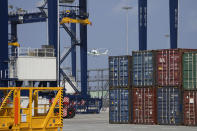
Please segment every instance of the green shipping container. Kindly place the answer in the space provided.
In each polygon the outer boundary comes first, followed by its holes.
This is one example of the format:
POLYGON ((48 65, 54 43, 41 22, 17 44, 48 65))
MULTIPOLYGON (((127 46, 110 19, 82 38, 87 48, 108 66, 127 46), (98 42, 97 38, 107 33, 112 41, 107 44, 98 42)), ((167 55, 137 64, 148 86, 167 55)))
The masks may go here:
POLYGON ((183 55, 183 62, 182 60, 183 64, 183 88, 186 90, 196 90, 197 88, 197 52, 185 52, 183 55))

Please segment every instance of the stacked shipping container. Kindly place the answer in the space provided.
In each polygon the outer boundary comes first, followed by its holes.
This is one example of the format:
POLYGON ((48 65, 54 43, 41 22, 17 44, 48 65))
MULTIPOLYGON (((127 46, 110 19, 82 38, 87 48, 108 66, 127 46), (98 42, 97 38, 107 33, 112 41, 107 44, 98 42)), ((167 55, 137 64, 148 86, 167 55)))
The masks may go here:
POLYGON ((181 125, 182 123, 182 107, 181 90, 177 87, 161 87, 157 88, 157 109, 158 117, 157 115, 158 124, 173 125, 181 125))
POLYGON ((130 115, 131 117, 131 111, 130 113, 131 108, 129 103, 131 103, 130 100, 129 95, 130 97, 129 92, 129 90, 127 89, 111 89, 110 92, 110 112, 109 117, 110 123, 129 123, 131 118, 130 115))
POLYGON ((156 59, 156 63, 157 69, 156 73, 157 79, 157 85, 160 86, 181 86, 182 80, 182 73, 181 75, 182 66, 181 62, 182 58, 182 50, 178 49, 168 49, 164 50, 159 50, 155 52, 157 52, 156 59))
POLYGON ((110 104, 109 111, 110 109, 109 118, 109 122, 112 123, 130 123, 132 118, 131 115, 132 115, 131 110, 132 110, 131 105, 131 95, 130 91, 131 85, 131 56, 113 56, 109 57, 109 86, 110 90, 109 92, 110 104))
POLYGON ((189 52, 194 51, 196 50, 188 49, 167 49, 163 50, 157 50, 156 53, 156 74, 157 78, 156 82, 158 86, 178 86, 178 87, 182 86, 182 73, 183 75, 182 66, 182 61, 183 53, 185 52, 189 52))
POLYGON ((154 52, 152 51, 136 51, 131 54, 133 54, 132 59, 132 72, 133 77, 132 82, 132 86, 136 87, 153 86, 155 85, 155 72, 154 74, 155 69, 154 56, 154 52))
POLYGON ((156 53, 156 72, 157 80, 156 78, 157 88, 157 108, 158 114, 157 119, 158 124, 163 124, 178 125, 182 124, 182 96, 181 88, 182 84, 182 65, 181 63, 182 59, 182 55, 184 51, 183 49, 166 49, 164 50, 157 50, 156 53))
POLYGON ((183 55, 183 62, 182 60, 183 66, 183 85, 184 93, 183 98, 184 110, 183 108, 184 114, 184 125, 193 126, 197 125, 197 52, 185 52, 183 55))
POLYGON ((191 52, 197 50, 185 49, 163 49, 165 50, 147 51, 137 51, 133 52, 132 61, 130 56, 109 57, 109 71, 110 79, 109 77, 110 87, 110 123, 130 123, 131 121, 136 124, 154 124, 177 125, 197 125, 197 52, 191 52), (127 100, 122 98, 121 93, 117 93, 117 100, 113 99, 114 92, 124 92, 128 92, 128 97, 123 97, 129 99, 127 100), (129 117, 124 116, 127 114, 129 117), (116 111, 112 110, 116 108, 116 111), (122 110, 124 106, 124 110, 122 110), (127 109, 129 110, 127 113, 127 109), (122 103, 129 103, 125 104, 122 103))
POLYGON ((127 88, 131 86, 131 56, 113 56, 109 57, 109 87, 112 88, 119 88, 119 87, 123 88, 127 88))
POLYGON ((188 125, 193 126, 197 125, 197 91, 184 91, 184 96, 183 100, 184 104, 184 111, 183 109, 184 115, 184 125, 188 125))
POLYGON ((155 88, 150 88, 147 87, 143 88, 133 88, 132 90, 133 95, 132 93, 133 106, 133 123, 138 124, 156 124, 156 92, 155 88))
POLYGON ((187 52, 183 54, 183 77, 182 75, 183 79, 183 88, 186 90, 196 90, 197 88, 197 51, 196 53, 194 52, 187 52))
POLYGON ((156 124, 156 98, 155 81, 155 61, 154 63, 155 56, 153 51, 133 51, 132 54, 132 73, 133 77, 132 82, 132 90, 133 110, 133 123, 138 124, 156 124))

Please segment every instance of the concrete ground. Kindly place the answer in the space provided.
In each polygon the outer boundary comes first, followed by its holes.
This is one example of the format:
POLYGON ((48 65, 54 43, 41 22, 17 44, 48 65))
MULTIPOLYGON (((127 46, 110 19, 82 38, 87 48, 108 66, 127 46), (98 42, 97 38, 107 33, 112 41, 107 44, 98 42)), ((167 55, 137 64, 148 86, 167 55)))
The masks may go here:
POLYGON ((108 119, 109 119, 108 114, 108 112, 103 112, 99 114, 90 114, 86 115, 80 114, 82 115, 77 114, 74 119, 65 119, 64 122, 64 126, 63 131, 197 131, 197 127, 179 126, 169 126, 151 125, 142 125, 124 124, 109 124, 108 119))

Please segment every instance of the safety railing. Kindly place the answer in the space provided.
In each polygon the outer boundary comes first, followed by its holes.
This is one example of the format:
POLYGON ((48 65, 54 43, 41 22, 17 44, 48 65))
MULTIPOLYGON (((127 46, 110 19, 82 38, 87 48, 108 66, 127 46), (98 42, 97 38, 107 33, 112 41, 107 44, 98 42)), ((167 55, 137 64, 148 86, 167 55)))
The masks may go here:
POLYGON ((10 70, 12 69, 8 70, 0 70, 0 80, 5 80, 12 79, 16 79, 17 77, 16 69, 14 70, 10 70))
MULTIPOLYGON (((58 131, 58 129, 62 130, 63 124, 63 88, 59 87, 1 87, 0 90, 0 98, 3 100, 0 100, 0 131, 3 130, 13 130, 17 131, 29 129, 27 130, 38 130, 36 131, 51 130, 58 131), (53 103, 49 103, 49 99, 45 98, 47 100, 43 102, 38 102, 40 97, 38 92, 44 92, 50 91, 48 92, 57 92, 53 97, 51 96, 54 100, 53 103), (27 92, 27 96, 23 97, 20 94, 25 91, 27 92)), ((41 100, 40 98, 41 101, 44 99, 43 98, 41 100)), ((50 96, 45 96, 48 97, 50 96)))
POLYGON ((9 71, 7 70, 0 70, 0 79, 2 80, 10 78, 9 77, 9 71))
POLYGON ((21 47, 13 49, 10 51, 10 56, 14 56, 16 57, 23 56, 38 57, 55 57, 55 49, 51 48, 26 48, 21 47))

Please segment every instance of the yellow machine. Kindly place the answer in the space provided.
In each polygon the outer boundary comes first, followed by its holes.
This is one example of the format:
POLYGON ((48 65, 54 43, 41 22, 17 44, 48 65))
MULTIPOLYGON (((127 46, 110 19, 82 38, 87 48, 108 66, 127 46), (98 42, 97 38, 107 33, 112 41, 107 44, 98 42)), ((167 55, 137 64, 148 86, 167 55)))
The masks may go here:
POLYGON ((59 87, 2 87, 1 86, 0 91, 3 91, 5 95, 3 100, 0 104, 0 130, 6 131, 10 130, 15 131, 55 131, 62 130, 63 124, 63 99, 62 95, 63 91, 63 88, 59 87), (52 104, 42 104, 42 108, 39 104, 38 101, 38 93, 41 91, 53 91, 57 92, 52 104), (23 89, 29 92, 29 96, 27 98, 27 103, 26 107, 22 107, 21 103, 22 99, 20 93, 23 89), (43 110, 43 112, 39 114, 39 110, 43 110))

